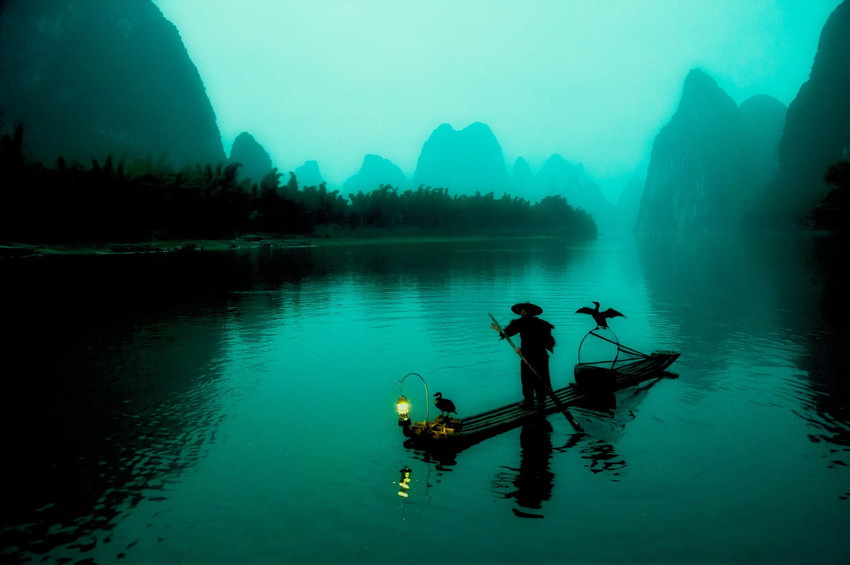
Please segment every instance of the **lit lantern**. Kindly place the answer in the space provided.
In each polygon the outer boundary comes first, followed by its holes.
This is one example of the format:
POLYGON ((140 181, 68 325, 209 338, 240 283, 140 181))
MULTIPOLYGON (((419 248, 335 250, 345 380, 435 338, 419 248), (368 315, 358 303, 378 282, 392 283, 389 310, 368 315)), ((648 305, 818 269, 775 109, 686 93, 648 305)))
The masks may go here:
POLYGON ((405 380, 411 376, 415 376, 419 378, 424 388, 425 396, 425 421, 428 422, 428 412, 430 403, 427 384, 422 376, 417 373, 407 373, 399 382, 399 396, 396 403, 396 407, 398 416, 398 424, 403 430, 404 435, 411 438, 412 430, 410 415, 411 406, 406 396, 404 395, 402 386, 405 380))
POLYGON ((410 404, 407 398, 402 394, 398 399, 396 405, 397 412, 398 416, 398 422, 400 426, 403 426, 409 422, 410 404))

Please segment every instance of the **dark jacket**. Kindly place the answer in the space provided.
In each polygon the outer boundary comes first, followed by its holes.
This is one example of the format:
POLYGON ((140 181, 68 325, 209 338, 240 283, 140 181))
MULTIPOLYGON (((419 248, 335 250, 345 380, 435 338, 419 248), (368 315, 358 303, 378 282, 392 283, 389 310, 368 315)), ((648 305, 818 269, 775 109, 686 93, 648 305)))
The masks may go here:
POLYGON ((504 330, 505 336, 510 337, 519 334, 521 342, 521 349, 524 355, 537 357, 544 356, 548 356, 547 351, 552 352, 555 344, 555 340, 551 333, 553 325, 535 316, 525 316, 512 320, 504 330))

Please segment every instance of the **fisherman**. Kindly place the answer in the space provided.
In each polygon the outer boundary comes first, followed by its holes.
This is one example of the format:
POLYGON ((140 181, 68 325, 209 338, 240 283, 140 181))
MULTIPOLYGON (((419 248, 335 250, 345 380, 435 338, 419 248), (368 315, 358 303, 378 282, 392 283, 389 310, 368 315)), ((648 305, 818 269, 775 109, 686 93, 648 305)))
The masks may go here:
MULTIPOLYGON (((549 353, 554 351, 555 341, 551 333, 554 326, 548 322, 538 317, 543 312, 542 308, 534 304, 526 302, 513 305, 510 309, 520 317, 511 321, 500 333, 502 339, 519 334, 521 343, 520 350, 521 354, 534 369, 534 371, 522 360, 520 372, 523 400, 520 406, 525 409, 530 409, 534 407, 535 395, 539 409, 545 406, 547 390, 551 390, 549 366, 549 353)), ((494 323, 491 327, 498 330, 498 326, 494 323)))

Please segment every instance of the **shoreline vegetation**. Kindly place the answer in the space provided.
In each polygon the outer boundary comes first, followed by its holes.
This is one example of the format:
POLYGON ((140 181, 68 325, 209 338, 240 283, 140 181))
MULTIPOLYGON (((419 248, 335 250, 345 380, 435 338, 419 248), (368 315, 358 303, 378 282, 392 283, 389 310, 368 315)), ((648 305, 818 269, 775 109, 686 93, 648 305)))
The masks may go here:
POLYGON ((404 237, 486 237, 555 235, 578 238, 594 238, 598 232, 596 222, 585 210, 571 206, 562 195, 550 195, 536 202, 507 194, 451 194, 447 188, 418 187, 410 190, 383 184, 370 191, 347 195, 320 186, 300 186, 293 172, 285 182, 274 168, 258 182, 239 178, 240 163, 199 164, 174 168, 162 159, 92 159, 89 166, 59 158, 53 168, 26 159, 23 126, 18 124, 13 134, 0 139, 0 245, 6 245, 5 254, 25 254, 27 247, 6 242, 21 242, 44 249, 40 253, 94 247, 94 252, 162 252, 169 246, 165 242, 179 242, 183 251, 200 247, 193 241, 224 242, 231 248, 265 241, 267 245, 304 240, 345 242, 404 237))

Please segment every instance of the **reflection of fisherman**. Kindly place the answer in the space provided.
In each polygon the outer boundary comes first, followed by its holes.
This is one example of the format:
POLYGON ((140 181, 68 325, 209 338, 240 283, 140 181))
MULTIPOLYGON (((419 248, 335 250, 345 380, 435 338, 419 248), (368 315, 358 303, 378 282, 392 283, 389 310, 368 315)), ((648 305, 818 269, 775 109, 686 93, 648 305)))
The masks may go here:
POLYGON ((499 494, 506 499, 515 499, 518 508, 511 509, 518 518, 544 518, 540 512, 544 502, 550 500, 554 482, 554 475, 550 468, 553 451, 552 438, 552 426, 541 412, 525 421, 520 432, 521 461, 518 467, 504 467, 506 470, 499 473, 494 484, 499 494))
POLYGON ((535 394, 540 408, 545 404, 547 389, 551 389, 548 353, 553 351, 555 341, 551 333, 554 326, 536 316, 543 312, 542 308, 532 303, 518 303, 511 307, 512 311, 521 317, 511 321, 501 332, 501 338, 510 337, 519 333, 521 341, 520 349, 523 357, 531 364, 542 380, 535 375, 525 362, 521 362, 521 377, 523 400, 521 406, 527 410, 534 407, 535 394))
MULTIPOLYGON (((550 500, 555 475, 550 471, 550 461, 553 449, 551 438, 552 426, 542 415, 538 420, 532 420, 523 425, 520 435, 521 453, 521 461, 519 471, 514 481, 517 490, 514 494, 520 507, 526 509, 541 509, 542 502, 550 500)), ((542 518, 542 515, 530 513, 514 508, 514 514, 520 517, 537 518, 542 518)))

